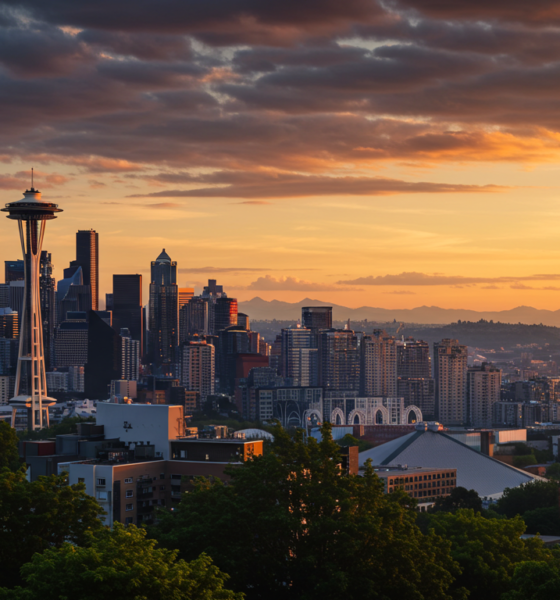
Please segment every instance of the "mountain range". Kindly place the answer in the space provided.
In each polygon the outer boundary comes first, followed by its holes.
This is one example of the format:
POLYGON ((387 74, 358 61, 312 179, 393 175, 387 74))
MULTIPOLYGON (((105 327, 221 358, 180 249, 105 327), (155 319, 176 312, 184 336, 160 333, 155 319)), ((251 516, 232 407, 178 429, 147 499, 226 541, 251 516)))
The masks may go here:
POLYGON ((390 322, 394 320, 408 323, 425 324, 447 324, 460 321, 478 321, 482 319, 505 323, 540 324, 560 327, 560 310, 553 311, 524 306, 520 306, 509 310, 497 311, 478 311, 463 309, 446 309, 434 306, 422 306, 411 309, 388 309, 363 306, 358 308, 351 308, 322 301, 308 298, 296 303, 291 303, 277 300, 267 301, 258 296, 248 301, 239 303, 239 312, 248 314, 251 320, 296 320, 301 318, 301 308, 305 306, 333 306, 333 321, 344 321, 348 319, 357 321, 390 322))

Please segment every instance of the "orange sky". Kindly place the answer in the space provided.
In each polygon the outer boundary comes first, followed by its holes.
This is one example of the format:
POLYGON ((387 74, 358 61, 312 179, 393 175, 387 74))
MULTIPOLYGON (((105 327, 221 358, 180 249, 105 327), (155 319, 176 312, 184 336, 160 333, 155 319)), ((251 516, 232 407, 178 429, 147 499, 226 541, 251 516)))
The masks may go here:
MULTIPOLYGON (((275 12, 275 1, 257 6, 248 22, 245 5, 233 0, 215 13, 186 1, 156 18, 141 7, 130 20, 125 18, 128 2, 99 3, 88 13, 61 1, 56 7, 26 0, 12 10, 3 29, 10 48, 0 52, 0 103, 6 124, 0 144, 0 203, 16 200, 28 184, 29 167, 36 167, 36 187, 65 210, 48 228, 44 248, 52 252, 57 279, 73 257, 76 230, 94 228, 100 235, 101 293, 111 292, 112 273, 142 273, 148 279, 150 263, 164 248, 179 265, 181 284, 200 288, 211 276, 242 301, 259 296, 293 302, 309 297, 353 307, 411 308, 422 305, 497 311, 523 305, 555 310, 560 307, 560 243, 557 236, 560 135, 557 101, 560 84, 560 41, 550 12, 527 11, 525 3, 513 2, 502 8, 459 0, 451 6, 404 0, 389 8, 362 0, 339 3, 328 1, 296 11, 290 4, 275 12)), ((21 258, 16 226, 0 218, 0 261, 21 258)))

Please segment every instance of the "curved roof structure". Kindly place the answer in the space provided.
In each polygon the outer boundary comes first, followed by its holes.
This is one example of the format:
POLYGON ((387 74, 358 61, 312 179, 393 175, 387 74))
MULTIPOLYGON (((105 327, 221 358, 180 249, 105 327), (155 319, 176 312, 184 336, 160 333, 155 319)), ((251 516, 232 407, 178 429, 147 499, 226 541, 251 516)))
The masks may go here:
POLYGON ((482 497, 500 497, 506 487, 513 488, 539 478, 529 473, 508 465, 475 450, 443 432, 423 431, 416 431, 361 453, 358 458, 360 466, 364 465, 367 459, 371 459, 374 465, 393 466, 406 464, 413 466, 436 468, 457 468, 457 485, 469 489, 474 489, 482 497))
POLYGON ((241 430, 235 433, 241 434, 245 434, 245 439, 265 439, 274 440, 274 436, 265 430, 254 428, 247 429, 241 430))

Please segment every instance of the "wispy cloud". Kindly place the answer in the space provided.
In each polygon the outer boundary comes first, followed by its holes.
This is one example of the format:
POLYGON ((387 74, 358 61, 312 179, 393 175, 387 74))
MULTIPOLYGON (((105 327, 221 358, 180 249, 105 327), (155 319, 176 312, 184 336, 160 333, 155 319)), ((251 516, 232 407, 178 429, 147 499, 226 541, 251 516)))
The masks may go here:
POLYGON ((371 276, 348 280, 341 280, 336 283, 342 285, 383 286, 461 286, 479 284, 499 284, 511 283, 513 289, 529 289, 520 282, 529 281, 553 281, 560 280, 560 274, 541 274, 521 276, 481 277, 451 276, 439 274, 428 274, 417 272, 405 272, 395 275, 371 276))

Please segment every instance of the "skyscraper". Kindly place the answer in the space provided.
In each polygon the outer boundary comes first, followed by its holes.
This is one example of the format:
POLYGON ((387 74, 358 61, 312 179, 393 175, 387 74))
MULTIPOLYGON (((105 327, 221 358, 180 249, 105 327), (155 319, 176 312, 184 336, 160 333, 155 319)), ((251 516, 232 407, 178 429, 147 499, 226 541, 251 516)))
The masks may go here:
POLYGON ((416 341, 411 337, 405 340, 396 342, 397 360, 397 396, 404 398, 404 406, 414 405, 420 408, 425 419, 432 421, 435 417, 435 383, 431 376, 431 363, 428 343, 420 340, 416 341))
POLYGON ((42 250, 40 264, 40 295, 43 330, 43 338, 46 369, 50 370, 53 364, 54 340, 54 334, 56 323, 56 317, 57 313, 56 306, 56 282, 53 276, 54 265, 52 263, 51 254, 42 250))
POLYGON ((122 328, 120 332, 121 373, 120 380, 137 381, 139 378, 140 350, 140 342, 132 338, 128 329, 122 328))
POLYGON ((467 371, 467 346, 460 345, 457 339, 445 339, 434 343, 434 376, 436 388, 436 418, 443 424, 453 426, 464 426, 467 420, 466 399, 467 371))
POLYGON ((213 345, 208 344, 204 341, 198 342, 190 342, 186 343, 182 346, 181 363, 181 383, 187 391, 195 391, 199 393, 200 403, 204 404, 208 396, 214 394, 215 378, 215 349, 213 345))
POLYGON ((364 337, 361 344, 361 386, 362 394, 369 397, 397 397, 397 364, 396 343, 395 339, 384 331, 378 329, 373 331, 373 335, 364 337))
POLYGON ((76 260, 74 264, 82 267, 83 277, 83 284, 91 286, 91 302, 92 310, 98 310, 99 290, 99 246, 98 233, 93 230, 81 230, 76 233, 76 260))
POLYGON ((237 318, 238 308, 237 299, 233 298, 222 297, 217 299, 214 305, 214 335, 216 335, 219 331, 227 328, 233 325, 237 325, 237 318))
POLYGON ((14 261, 5 261, 5 283, 8 283, 12 281, 24 280, 24 264, 25 264, 23 260, 16 260, 14 261))
POLYGON ((192 335, 205 335, 209 333, 208 324, 208 310, 209 304, 208 300, 201 297, 192 297, 180 310, 180 339, 181 343, 186 342, 192 335))
POLYGON ((151 263, 151 276, 149 306, 149 334, 151 359, 156 366, 172 363, 175 357, 175 349, 178 345, 179 336, 178 288, 177 283, 177 265, 163 249, 157 259, 151 263))
POLYGON ((282 329, 281 334, 281 356, 280 363, 281 373, 283 377, 292 379, 293 385, 306 386, 317 386, 318 368, 317 362, 318 350, 313 347, 313 338, 311 330, 297 327, 297 328, 282 329))
POLYGON ((125 328, 129 330, 131 338, 140 343, 140 353, 143 353, 144 344, 143 335, 144 331, 142 303, 142 275, 138 274, 125 274, 121 275, 113 275, 113 280, 112 309, 106 309, 113 311, 113 326, 116 331, 125 328))
POLYGON ((337 390, 360 390, 360 354, 358 349, 356 336, 352 330, 332 330, 321 330, 318 334, 318 385, 322 387, 337 390))
POLYGON ((501 381, 501 370, 493 365, 484 363, 482 365, 468 368, 467 373, 467 425, 474 427, 478 427, 489 428, 493 426, 494 405, 500 401, 501 381))
POLYGON ((87 335, 87 361, 85 365, 85 380, 84 385, 86 395, 92 399, 107 399, 109 396, 111 380, 117 380, 121 379, 122 360, 119 334, 94 311, 89 312, 89 327, 87 335))
POLYGON ((311 330, 314 341, 314 347, 318 347, 318 334, 320 330, 332 329, 332 307, 326 306, 320 306, 318 307, 302 307, 302 327, 311 330))
POLYGON ((47 397, 46 374, 44 359, 43 335, 40 300, 40 287, 39 283, 41 250, 45 231, 46 221, 56 218, 56 213, 61 212, 57 205, 42 200, 40 192, 31 187, 24 195, 23 199, 6 205, 2 211, 8 213, 8 218, 18 221, 21 242, 25 265, 24 306, 20 323, 20 337, 18 361, 14 392, 14 396, 10 401, 12 408, 12 425, 15 426, 17 408, 28 408, 28 430, 42 429, 44 422, 48 427, 48 406, 56 401, 47 397))

